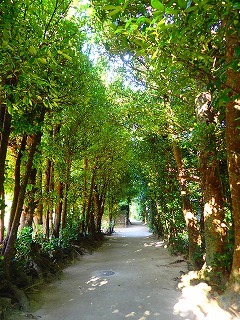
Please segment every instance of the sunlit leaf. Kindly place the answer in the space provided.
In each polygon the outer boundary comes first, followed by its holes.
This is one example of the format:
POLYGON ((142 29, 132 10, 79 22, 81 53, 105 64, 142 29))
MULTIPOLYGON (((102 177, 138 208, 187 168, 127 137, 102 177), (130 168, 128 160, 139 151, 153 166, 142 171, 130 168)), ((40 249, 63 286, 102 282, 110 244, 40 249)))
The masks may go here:
POLYGON ((164 5, 158 0, 151 0, 151 6, 155 9, 159 10, 160 11, 164 11, 164 5))
POLYGON ((109 15, 110 16, 112 16, 116 14, 122 10, 123 9, 119 6, 120 7, 116 7, 116 9, 110 12, 109 15))

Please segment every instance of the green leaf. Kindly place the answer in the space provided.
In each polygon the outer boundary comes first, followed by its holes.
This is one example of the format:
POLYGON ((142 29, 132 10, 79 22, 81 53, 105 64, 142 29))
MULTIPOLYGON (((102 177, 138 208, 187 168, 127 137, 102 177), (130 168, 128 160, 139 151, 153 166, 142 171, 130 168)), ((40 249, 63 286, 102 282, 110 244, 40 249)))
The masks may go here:
POLYGON ((110 12, 109 15, 112 16, 116 14, 121 11, 122 7, 121 9, 121 6, 117 6, 119 7, 116 7, 116 9, 110 12))
POLYGON ((72 57, 71 57, 65 53, 60 50, 57 50, 57 53, 61 55, 67 59, 67 60, 71 61, 72 59, 72 57))
POLYGON ((30 53, 35 55, 36 53, 37 55, 37 51, 35 47, 31 45, 29 48, 29 51, 30 53))
POLYGON ((2 32, 3 34, 4 39, 6 40, 10 38, 10 34, 9 30, 4 29, 2 32))
POLYGON ((164 11, 164 9, 165 9, 163 4, 158 0, 151 0, 151 5, 154 9, 158 9, 160 11, 164 11))
POLYGON ((116 6, 112 5, 106 5, 108 6, 104 6, 103 9, 104 10, 115 10, 116 8, 116 6))
POLYGON ((176 10, 171 8, 167 8, 166 11, 167 14, 178 14, 179 12, 179 10, 176 10))
POLYGON ((199 7, 195 5, 193 6, 186 9, 185 8, 185 12, 189 13, 190 12, 198 10, 199 8, 199 7))
POLYGON ((233 5, 233 9, 240 9, 240 3, 234 3, 233 5))
POLYGON ((38 61, 43 64, 46 64, 47 62, 48 61, 44 58, 38 58, 38 61))
POLYGON ((239 57, 240 55, 240 47, 237 47, 233 50, 235 50, 235 57, 239 57))
POLYGON ((68 55, 64 53, 62 53, 62 56, 66 58, 67 60, 71 61, 72 59, 73 58, 68 55))
POLYGON ((183 9, 185 9, 187 6, 187 4, 185 0, 179 0, 177 1, 179 6, 183 9))

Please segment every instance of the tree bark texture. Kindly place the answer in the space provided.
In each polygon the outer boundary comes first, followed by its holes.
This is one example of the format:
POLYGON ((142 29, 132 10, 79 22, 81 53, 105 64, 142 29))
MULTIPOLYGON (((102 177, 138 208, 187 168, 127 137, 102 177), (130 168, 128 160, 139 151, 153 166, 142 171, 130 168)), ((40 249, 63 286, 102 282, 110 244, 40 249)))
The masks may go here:
POLYGON ((6 158, 8 143, 9 137, 11 129, 11 122, 12 118, 8 111, 6 107, 1 106, 1 118, 3 121, 0 128, 0 176, 0 195, 2 195, 4 188, 4 183, 5 165, 6 158))
POLYGON ((94 205, 96 217, 96 229, 97 233, 101 233, 101 226, 102 218, 104 213, 104 209, 106 196, 106 191, 107 187, 106 183, 104 183, 101 189, 101 193, 99 193, 98 188, 95 184, 94 191, 94 205))
POLYGON ((69 156, 67 160, 66 158, 66 177, 64 185, 63 199, 62 212, 62 228, 64 229, 66 226, 67 217, 68 205, 68 194, 70 181, 70 177, 71 161, 69 156))
POLYGON ((92 171, 92 175, 91 180, 87 203, 85 215, 85 229, 86 231, 91 233, 93 229, 94 228, 90 225, 93 223, 94 223, 94 215, 92 220, 92 218, 93 212, 92 214, 93 201, 93 197, 95 178, 96 168, 94 167, 92 171))
MULTIPOLYGON (((19 193, 18 198, 15 214, 7 241, 4 253, 4 258, 3 265, 4 273, 7 279, 10 279, 10 273, 9 269, 10 263, 14 253, 14 245, 17 237, 17 233, 19 225, 21 215, 27 186, 31 172, 33 163, 33 159, 36 152, 37 147, 41 140, 42 133, 38 132, 31 137, 31 141, 32 141, 31 145, 29 149, 28 159, 26 164, 25 173, 22 178, 22 181, 19 193)), ((43 120, 44 112, 42 112, 41 120, 43 120)))
POLYGON ((31 185, 31 189, 26 192, 25 197, 27 204, 24 204, 22 214, 20 221, 20 226, 19 228, 21 229, 25 227, 32 227, 33 223, 34 212, 35 210, 36 204, 36 200, 35 202, 37 188, 36 187, 36 177, 37 171, 34 167, 31 171, 29 179, 28 185, 31 185))
POLYGON ((1 196, 0 194, 0 245, 3 242, 4 238, 4 225, 5 209, 5 195, 4 188, 1 196))
POLYGON ((203 92, 196 99, 196 111, 200 125, 203 125, 203 134, 198 147, 199 149, 198 155, 199 161, 201 180, 201 185, 203 194, 204 206, 204 231, 206 251, 205 267, 209 267, 220 271, 222 267, 216 259, 218 255, 220 258, 223 253, 224 254, 226 247, 226 242, 227 228, 224 222, 225 214, 223 189, 219 171, 219 165, 217 157, 216 140, 214 130, 214 115, 210 105, 211 103, 211 95, 207 92, 203 92))
POLYGON ((55 238, 59 238, 61 222, 62 214, 63 195, 63 184, 60 180, 57 185, 57 194, 58 198, 57 205, 55 210, 54 225, 53 234, 55 238))
POLYGON ((11 230, 11 229, 15 214, 21 185, 20 186, 21 175, 20 170, 21 172, 21 160, 24 152, 26 148, 27 140, 27 135, 24 135, 22 138, 19 150, 18 151, 15 164, 14 175, 14 184, 13 199, 10 212, 9 222, 8 229, 8 234, 7 232, 8 236, 11 230))
MULTIPOLYGON (((230 100, 227 104, 226 109, 226 143, 228 167, 231 194, 232 204, 232 211, 234 223, 234 250, 232 267, 230 279, 230 286, 235 291, 240 292, 240 101, 239 96, 240 92, 240 73, 231 66, 227 71, 227 85, 233 89, 229 96, 230 100), (236 97, 237 93, 238 97, 236 97)), ((240 42, 239 37, 236 33, 227 37, 227 63, 233 61, 235 54, 235 48, 240 48, 240 42)))
POLYGON ((44 195, 43 199, 44 203, 43 220, 43 231, 46 238, 48 239, 50 235, 50 211, 52 208, 52 203, 51 194, 52 188, 51 188, 53 177, 52 178, 53 167, 53 163, 47 157, 46 161, 46 165, 44 175, 44 195))
POLYGON ((197 258, 199 254, 199 248, 201 244, 201 239, 197 219, 194 214, 190 200, 188 187, 186 174, 182 157, 181 150, 175 141, 172 142, 174 157, 177 165, 178 171, 178 180, 181 194, 182 204, 182 208, 183 214, 187 228, 189 241, 189 261, 193 267, 197 267, 197 258))

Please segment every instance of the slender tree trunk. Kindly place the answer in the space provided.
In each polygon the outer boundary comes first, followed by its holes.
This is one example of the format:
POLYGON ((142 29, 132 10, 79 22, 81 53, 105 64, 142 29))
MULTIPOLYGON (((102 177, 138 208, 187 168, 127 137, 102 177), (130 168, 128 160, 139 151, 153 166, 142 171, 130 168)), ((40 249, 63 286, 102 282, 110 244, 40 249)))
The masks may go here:
POLYGON ((21 188, 20 181, 21 176, 20 178, 21 161, 23 154, 24 150, 25 152, 27 141, 27 137, 28 136, 24 135, 21 142, 20 148, 17 155, 14 172, 14 184, 13 199, 11 207, 9 220, 8 231, 8 235, 10 233, 16 210, 17 206, 20 189, 21 188))
POLYGON ((50 234, 49 233, 49 220, 50 204, 50 200, 51 182, 51 163, 50 159, 46 159, 46 166, 44 176, 44 200, 43 198, 44 203, 43 222, 43 230, 44 234, 48 240, 50 234))
POLYGON ((106 184, 104 184, 102 190, 100 196, 97 189, 97 187, 95 187, 94 192, 95 205, 96 219, 96 229, 97 233, 101 234, 101 228, 102 218, 104 213, 104 209, 106 196, 106 184))
POLYGON ((178 171, 178 180, 181 194, 182 204, 182 208, 183 214, 187 228, 189 241, 189 261, 194 268, 198 267, 197 258, 199 255, 199 250, 201 243, 201 239, 197 220, 195 215, 193 212, 192 206, 190 200, 187 182, 186 174, 182 157, 181 151, 179 147, 175 141, 172 142, 174 157, 177 165, 178 171))
POLYGON ((27 204, 28 205, 24 204, 22 214, 20 221, 20 226, 19 228, 21 229, 25 227, 31 227, 33 226, 33 222, 34 212, 36 207, 36 203, 35 201, 37 188, 36 187, 36 178, 37 170, 34 168, 33 168, 30 175, 28 185, 31 185, 31 190, 28 190, 25 195, 26 200, 27 204))
POLYGON ((0 195, 0 245, 3 242, 4 238, 4 225, 5 209, 5 193, 3 188, 2 195, 0 195))
POLYGON ((43 224, 43 206, 42 195, 43 197, 42 188, 42 172, 41 168, 39 168, 36 179, 37 191, 37 197, 35 206, 36 206, 33 218, 34 228, 37 228, 38 226, 43 224))
POLYGON ((127 200, 127 204, 126 217, 126 225, 129 225, 130 223, 130 205, 131 201, 129 197, 127 200))
MULTIPOLYGON (((18 229, 24 201, 27 186, 31 172, 33 161, 34 156, 37 148, 41 140, 42 133, 40 132, 38 133, 33 135, 32 138, 32 143, 29 149, 28 159, 25 170, 25 173, 22 179, 16 210, 11 228, 5 249, 4 253, 4 257, 3 266, 4 273, 7 279, 10 279, 10 273, 9 269, 10 263, 14 253, 14 245, 17 237, 17 233, 18 229)), ((44 116, 44 112, 42 112, 41 118, 41 122, 43 120, 44 116)))
POLYGON ((57 190, 58 200, 57 205, 55 211, 54 225, 53 234, 55 238, 59 238, 61 222, 62 214, 62 210, 63 192, 63 183, 60 181, 59 181, 57 186, 57 190))
MULTIPOLYGON (((230 101, 228 103, 226 107, 226 141, 227 155, 229 178, 232 202, 232 212, 234 224, 234 241, 235 241, 232 267, 229 285, 229 289, 235 292, 240 292, 240 101, 239 97, 240 91, 240 72, 235 70, 231 66, 227 71, 227 84, 235 91, 229 94, 230 101), (233 97, 238 94, 237 98, 233 97)), ((240 42, 238 34, 233 34, 227 38, 227 62, 233 61, 235 53, 235 48, 240 48, 240 42)))
POLYGON ((86 212, 85 217, 86 231, 88 231, 91 229, 90 227, 91 222, 92 224, 91 213, 93 205, 93 195, 95 179, 95 168, 94 166, 92 173, 90 188, 88 198, 86 212))
POLYGON ((68 195, 70 180, 69 182, 70 176, 71 162, 72 161, 68 158, 66 162, 67 163, 66 172, 66 180, 64 186, 63 200, 62 213, 62 228, 64 229, 66 226, 67 215, 68 205, 68 195))
POLYGON ((0 176, 0 195, 2 195, 3 194, 4 186, 5 163, 7 151, 8 143, 11 127, 11 122, 12 118, 8 111, 6 107, 1 106, 1 118, 3 121, 0 128, 0 176))
POLYGON ((196 100, 196 110, 200 124, 202 124, 204 131, 201 138, 202 140, 199 146, 199 153, 198 153, 201 177, 203 195, 204 205, 204 230, 206 250, 206 262, 205 267, 210 267, 214 270, 220 270, 224 271, 224 267, 219 264, 216 259, 218 255, 222 255, 226 248, 226 242, 227 228, 224 222, 225 214, 223 190, 219 170, 219 165, 217 157, 216 145, 214 131, 214 121, 213 123, 214 116, 210 107, 211 97, 209 93, 201 93, 196 100))
POLYGON ((82 206, 82 233, 85 234, 87 225, 86 222, 86 211, 88 198, 87 195, 87 176, 88 164, 88 160, 85 156, 84 158, 84 168, 83 185, 83 190, 82 197, 83 201, 82 206))
MULTIPOLYGON (((160 207, 157 200, 156 199, 155 203, 157 215, 157 222, 156 220, 157 231, 158 237, 164 237, 164 228, 161 217, 161 212, 160 207)), ((145 211, 146 213, 146 208, 145 211)), ((145 222, 146 224, 146 221, 145 222)))

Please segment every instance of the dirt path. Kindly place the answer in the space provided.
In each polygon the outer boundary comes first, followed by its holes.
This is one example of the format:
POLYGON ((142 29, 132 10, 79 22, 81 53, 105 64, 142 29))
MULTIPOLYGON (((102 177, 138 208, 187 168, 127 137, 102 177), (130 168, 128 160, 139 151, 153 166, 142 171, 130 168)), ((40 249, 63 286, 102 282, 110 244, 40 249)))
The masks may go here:
POLYGON ((148 231, 146 226, 136 224, 119 230, 104 243, 102 247, 91 255, 85 255, 80 261, 65 269, 60 280, 46 286, 37 298, 40 308, 31 314, 25 315, 26 318, 45 320, 121 320, 125 319, 142 320, 178 320, 182 319, 191 320, 229 320, 238 319, 221 309, 215 301, 208 298, 209 287, 205 284, 201 284, 194 286, 183 285, 183 293, 176 289, 180 273, 186 271, 186 263, 178 257, 169 255, 162 242, 155 239, 148 231))

